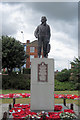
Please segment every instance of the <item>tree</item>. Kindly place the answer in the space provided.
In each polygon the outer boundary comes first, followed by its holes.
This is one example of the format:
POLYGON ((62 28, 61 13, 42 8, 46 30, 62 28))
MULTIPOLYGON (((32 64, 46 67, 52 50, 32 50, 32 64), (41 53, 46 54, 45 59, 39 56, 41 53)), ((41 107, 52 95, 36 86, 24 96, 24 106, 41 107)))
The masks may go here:
POLYGON ((56 78, 58 81, 62 82, 69 81, 71 71, 66 69, 61 70, 63 71, 57 73, 56 78))
POLYGON ((1 74, 2 66, 2 55, 0 50, 0 72, 1 74))
MULTIPOLYGON (((75 83, 76 83, 76 87, 78 84, 79 83, 80 83, 80 57, 76 58, 72 61, 74 62, 71 62, 72 69, 71 70, 71 75, 70 79, 75 83)), ((79 84, 79 85, 80 85, 80 84, 79 84)))
POLYGON ((2 68, 7 68, 9 74, 10 73, 11 73, 14 67, 15 68, 18 67, 16 68, 21 68, 21 66, 23 66, 25 62, 26 55, 25 54, 24 47, 21 43, 21 42, 18 41, 14 38, 6 36, 2 36, 2 68))

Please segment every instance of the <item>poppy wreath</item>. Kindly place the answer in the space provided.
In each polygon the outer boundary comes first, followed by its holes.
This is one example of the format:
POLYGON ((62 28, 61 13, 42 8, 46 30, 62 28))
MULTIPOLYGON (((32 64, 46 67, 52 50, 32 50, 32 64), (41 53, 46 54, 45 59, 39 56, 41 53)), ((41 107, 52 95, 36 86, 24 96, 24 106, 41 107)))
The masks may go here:
POLYGON ((10 111, 9 109, 9 113, 13 116, 13 120, 19 120, 17 119, 22 120, 26 120, 30 119, 39 120, 37 119, 42 120, 61 120, 61 116, 60 115, 64 113, 69 113, 73 115, 74 115, 74 111, 70 109, 65 109, 64 111, 60 111, 62 110, 62 106, 60 105, 56 105, 55 104, 54 109, 56 112, 47 112, 43 111, 39 112, 35 113, 37 112, 31 112, 30 108, 30 104, 28 105, 27 103, 26 105, 22 104, 14 104, 14 109, 13 107, 10 111))

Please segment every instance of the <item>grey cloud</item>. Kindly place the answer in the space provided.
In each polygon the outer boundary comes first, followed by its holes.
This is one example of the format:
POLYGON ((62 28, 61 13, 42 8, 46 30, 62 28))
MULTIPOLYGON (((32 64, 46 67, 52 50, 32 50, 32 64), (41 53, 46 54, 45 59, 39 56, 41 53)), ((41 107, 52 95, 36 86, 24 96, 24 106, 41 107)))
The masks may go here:
MULTIPOLYGON (((14 13, 15 12, 16 12, 14 9, 16 6, 18 7, 17 10, 20 11, 21 14, 23 14, 23 22, 25 22, 34 25, 32 24, 36 25, 36 21, 39 25, 38 21, 39 22, 41 21, 39 20, 41 16, 40 15, 39 17, 40 13, 47 16, 50 23, 51 20, 51 23, 55 29, 59 30, 58 31, 60 30, 61 32, 61 30, 67 33, 70 29, 66 26, 66 29, 65 26, 66 25, 65 22, 69 22, 69 24, 73 24, 73 20, 74 22, 76 18, 77 20, 77 3, 75 2, 76 3, 72 3, 68 2, 70 3, 60 2, 62 3, 54 2, 42 2, 38 3, 40 2, 35 3, 37 2, 30 3, 22 2, 16 3, 12 2, 14 3, 4 3, 5 5, 8 4, 13 7, 14 13), (28 14, 30 14, 28 10, 32 10, 33 12, 32 16, 29 16, 28 18, 28 14), (58 23, 59 22, 58 26, 56 23, 58 23)), ((17 21, 18 23, 22 21, 17 21)), ((74 34, 72 33, 71 32, 70 30, 70 33, 71 34, 74 34)), ((7 18, 8 19, 6 15, 5 18, 7 18)), ((76 35, 75 33, 74 35, 76 35)))
MULTIPOLYGON (((40 13, 46 14, 49 19, 49 24, 51 24, 52 29, 54 28, 57 32, 64 33, 69 36, 69 39, 71 38, 72 39, 73 37, 73 41, 69 40, 64 39, 66 38, 65 37, 59 38, 59 37, 56 39, 60 41, 64 43, 62 44, 66 44, 69 47, 73 46, 74 43, 75 45, 77 38, 77 27, 76 23, 77 15, 77 3, 43 3, 45 2, 41 3, 26 3, 22 2, 24 3, 4 3, 4 5, 8 5, 7 4, 12 8, 11 11, 5 12, 3 12, 3 19, 2 30, 3 34, 12 35, 12 34, 16 34, 17 30, 19 30, 22 25, 23 27, 27 32, 27 34, 31 32, 29 31, 32 31, 33 27, 35 30, 35 27, 39 24, 40 20, 39 20, 41 16, 40 17, 40 13), (16 11, 18 12, 19 10, 18 16, 13 20, 15 21, 11 22, 12 17, 10 16, 15 13, 16 13, 16 11), (67 21, 68 19, 68 23, 67 21)), ((54 34, 53 32, 52 34, 54 34)))
MULTIPOLYGON (((12 28, 8 20, 10 20, 9 14, 11 14, 10 12, 5 14, 3 14, 4 18, 3 25, 4 23, 3 29, 6 28, 5 30, 5 32, 7 28, 11 28, 14 34, 14 29, 15 31, 18 27, 16 26, 19 26, 19 23, 23 25, 23 27, 27 27, 25 26, 24 25, 24 21, 27 25, 28 22, 28 25, 33 26, 31 25, 35 26, 40 23, 37 23, 41 21, 38 19, 42 16, 39 17, 39 15, 41 12, 45 15, 46 14, 49 20, 49 22, 51 25, 52 29, 56 29, 56 31, 60 32, 64 32, 69 35, 71 36, 69 37, 77 38, 76 29, 77 28, 76 25, 76 20, 73 19, 77 19, 77 3, 9 3, 9 5, 13 7, 13 10, 15 14, 17 12, 14 9, 17 5, 17 11, 20 11, 20 16, 22 15, 23 19, 22 22, 20 18, 19 19, 19 14, 18 16, 15 23, 15 20, 13 25, 12 23, 12 28), (33 10, 32 15, 28 15, 31 14, 30 12, 29 14, 29 9, 30 11, 33 10), (51 17, 48 17, 49 16, 51 17)), ((28 32, 30 31, 29 29, 28 32)))
POLYGON ((61 3, 57 2, 45 2, 47 3, 43 2, 39 2, 35 3, 36 2, 32 3, 26 3, 25 5, 31 6, 34 10, 35 8, 35 11, 40 12, 42 12, 45 16, 46 14, 48 18, 53 19, 59 20, 72 21, 78 17, 78 13, 77 15, 78 11, 78 3, 76 2, 59 2, 61 3))
POLYGON ((6 24, 2 24, 2 34, 5 35, 11 35, 16 33, 17 32, 16 25, 13 23, 13 24, 8 23, 6 24), (14 25, 15 25, 15 27, 13 27, 14 25))
POLYGON ((16 33, 17 31, 17 25, 16 21, 12 22, 11 19, 11 18, 9 14, 4 15, 3 13, 4 18, 2 18, 2 34, 5 35, 11 35, 16 33))
POLYGON ((33 27, 35 27, 36 21, 35 19, 37 18, 37 14, 35 14, 34 9, 33 11, 31 6, 31 8, 27 5, 29 4, 24 3, 16 3, 12 2, 14 3, 3 3, 3 4, 5 7, 5 9, 8 4, 8 8, 9 6, 11 11, 9 11, 9 10, 4 12, 3 10, 2 15, 2 26, 3 30, 2 31, 5 36, 5 34, 9 35, 12 34, 10 35, 15 34, 16 34, 17 30, 22 29, 22 28, 27 30, 27 33, 31 33, 30 32, 33 27), (12 19, 12 15, 13 17, 16 13, 17 11, 18 15, 18 16, 15 17, 13 21, 11 21, 12 19), (26 6, 24 5, 26 4, 26 6))
MULTIPOLYGON (((55 21, 51 22, 52 27, 51 25, 52 29, 55 29, 57 33, 58 32, 64 33, 69 36, 69 40, 71 38, 72 40, 72 37, 74 41, 76 39, 77 41, 78 37, 78 28, 77 21, 75 21, 72 23, 70 23, 62 21, 57 22, 56 20, 56 22, 55 21)), ((54 34, 54 33, 53 32, 53 34, 54 34)), ((64 41, 64 40, 63 39, 63 41, 64 41)), ((70 42, 71 42, 71 41, 70 40, 70 42)))
MULTIPOLYGON (((76 39, 77 39, 77 29, 78 13, 78 3, 76 2, 72 3, 74 2, 65 2, 67 3, 63 2, 58 3, 60 2, 54 2, 52 3, 48 2, 44 3, 46 2, 40 3, 42 2, 38 3, 40 2, 36 3, 27 3, 24 5, 23 3, 23 6, 25 6, 25 11, 27 7, 28 8, 34 10, 35 15, 37 12, 37 16, 33 15, 32 20, 32 24, 35 24, 36 26, 36 21, 41 21, 37 19, 39 19, 38 14, 43 13, 43 15, 46 15, 49 21, 47 22, 51 23, 51 27, 53 28, 53 26, 56 30, 57 31, 64 32, 70 36, 71 38, 76 39)), ((23 10, 24 12, 24 9, 23 10)))
MULTIPOLYGON (((10 5, 15 6, 21 5, 20 11, 21 11, 25 12, 23 11, 28 9, 27 8, 34 10, 35 10, 35 14, 37 12, 38 13, 39 12, 44 14, 42 15, 48 15, 46 16, 50 19, 59 20, 68 21, 66 22, 71 21, 72 21, 76 19, 77 19, 78 15, 78 3, 76 2, 32 2, 28 3, 30 2, 24 2, 26 3, 23 2, 19 3, 21 2, 17 3, 9 3, 10 5)), ((33 16, 34 18, 34 15, 33 16)))
MULTIPOLYGON (((18 12, 20 8, 21 7, 17 8, 16 6, 13 6, 13 9, 10 5, 12 4, 5 3, 2 5, 4 5, 2 9, 4 9, 4 6, 6 8, 7 7, 6 11, 4 10, 2 10, 2 34, 5 35, 11 35, 16 34, 18 29, 19 29, 20 25, 20 22, 22 22, 20 19, 19 15, 14 18, 14 13, 15 15, 16 11, 18 12), (7 11, 7 9, 8 9, 8 10, 7 11)), ((20 14, 20 13, 19 12, 19 14, 20 14)))

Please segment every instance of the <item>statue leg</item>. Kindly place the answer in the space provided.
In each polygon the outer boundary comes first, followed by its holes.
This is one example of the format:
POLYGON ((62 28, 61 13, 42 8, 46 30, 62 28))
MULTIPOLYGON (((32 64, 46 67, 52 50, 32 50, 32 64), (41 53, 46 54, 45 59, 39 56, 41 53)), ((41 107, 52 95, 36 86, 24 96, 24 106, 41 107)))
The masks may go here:
POLYGON ((38 55, 39 59, 41 55, 42 43, 42 39, 40 37, 38 40, 38 55))
POLYGON ((43 54, 46 59, 48 57, 47 50, 47 43, 46 38, 44 38, 43 45, 43 54))

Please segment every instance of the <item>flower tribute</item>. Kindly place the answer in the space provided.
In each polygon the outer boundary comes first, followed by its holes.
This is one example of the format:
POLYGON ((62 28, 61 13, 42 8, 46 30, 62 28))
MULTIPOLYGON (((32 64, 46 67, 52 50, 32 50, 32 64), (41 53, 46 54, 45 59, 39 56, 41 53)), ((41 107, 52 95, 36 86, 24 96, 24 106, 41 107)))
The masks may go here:
MULTIPOLYGON (((0 94, 0 97, 1 99, 6 98, 30 98, 30 93, 16 93, 10 94, 12 93, 8 94, 0 94)), ((78 96, 79 95, 75 95, 65 94, 67 95, 61 94, 54 94, 54 97, 57 98, 64 98, 69 99, 80 100, 80 95, 78 96)))
POLYGON ((71 120, 76 119, 76 118, 75 114, 72 113, 68 111, 69 112, 66 112, 60 113, 60 118, 64 120, 71 120))
POLYGON ((47 112, 43 111, 39 112, 35 113, 37 112, 32 112, 30 109, 30 103, 29 105, 27 104, 14 104, 14 109, 13 107, 10 111, 9 109, 9 114, 12 115, 13 119, 14 120, 19 120, 17 119, 22 120, 27 120, 31 119, 38 120, 62 120, 62 118, 66 118, 64 119, 67 120, 68 117, 70 119, 68 120, 73 120, 71 119, 76 118, 74 111, 70 109, 65 109, 64 111, 60 111, 62 110, 62 106, 60 105, 55 105, 54 108, 54 112, 47 112))

